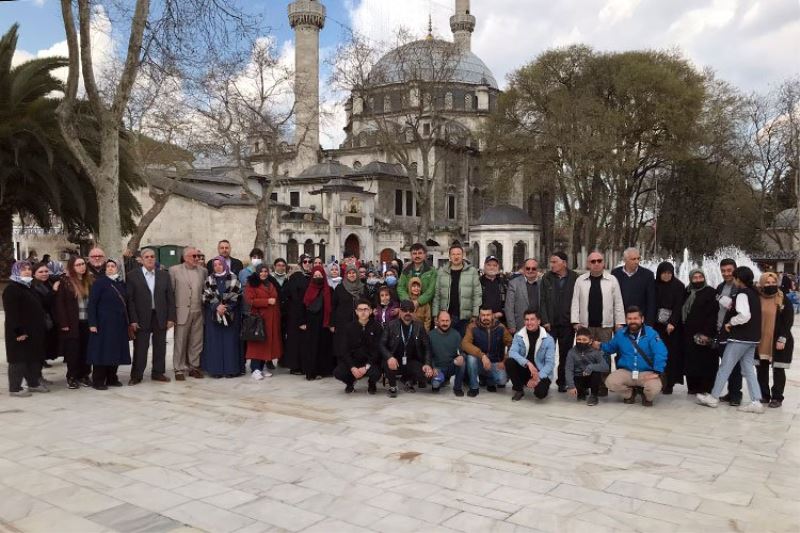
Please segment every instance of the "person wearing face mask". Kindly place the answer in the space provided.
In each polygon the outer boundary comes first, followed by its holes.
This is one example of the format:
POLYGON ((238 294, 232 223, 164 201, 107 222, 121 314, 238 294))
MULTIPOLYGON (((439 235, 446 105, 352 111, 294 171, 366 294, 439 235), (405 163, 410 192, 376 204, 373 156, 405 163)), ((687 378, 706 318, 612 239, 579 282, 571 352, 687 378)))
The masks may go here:
POLYGON ((719 358, 714 347, 714 340, 717 335, 717 313, 718 307, 716 289, 707 285, 704 272, 699 269, 693 269, 689 275, 690 283, 686 290, 685 298, 681 311, 681 317, 683 325, 685 371, 687 386, 687 393, 693 395, 711 392, 719 364, 719 358))
POLYGON ((241 286, 246 286, 248 278, 253 275, 264 261, 264 252, 259 248, 253 248, 249 254, 250 260, 250 264, 242 269, 238 274, 238 276, 241 286))
POLYGON ((286 342, 284 348, 284 355, 281 359, 281 365, 289 369, 291 375, 303 375, 303 355, 306 350, 307 337, 306 312, 303 300, 310 282, 312 258, 305 254, 299 257, 300 270, 292 273, 283 288, 283 296, 285 301, 286 319, 286 342))
POLYGON ((585 400, 588 406, 598 405, 598 396, 603 377, 609 370, 608 362, 601 351, 593 348, 591 331, 587 328, 581 327, 576 331, 575 346, 568 351, 565 363, 565 378, 567 393, 581 401, 585 400))
POLYGON ((205 312, 204 346, 201 361, 203 370, 214 378, 226 377, 230 378, 239 375, 241 368, 241 350, 239 337, 240 323, 241 287, 237 275, 230 270, 223 256, 218 256, 211 260, 212 271, 206 279, 203 294, 203 301, 205 312))
POLYGON ((324 342, 325 336, 323 331, 330 327, 332 310, 332 291, 325 278, 325 269, 321 266, 317 266, 312 269, 311 278, 303 297, 303 323, 299 326, 306 334, 302 348, 302 364, 308 381, 319 379, 333 371, 333 359, 329 344, 324 342))
POLYGON ((400 300, 398 293, 398 281, 397 272, 392 268, 388 268, 384 275, 384 286, 388 287, 392 292, 393 298, 398 301, 400 300))
POLYGON ((365 284, 365 291, 367 299, 375 305, 377 302, 376 298, 381 282, 380 278, 376 274, 374 270, 369 270, 369 271, 364 282, 365 284))
POLYGON ((31 287, 33 276, 31 264, 26 261, 18 261, 13 264, 10 278, 12 282, 3 292, 2 299, 5 312, 5 344, 8 367, 9 395, 15 397, 28 397, 34 392, 49 392, 48 388, 39 382, 42 362, 45 356, 46 314, 40 298, 31 287), (23 378, 27 383, 27 390, 22 388, 23 378))
POLYGON ((117 375, 119 365, 131 365, 131 360, 128 327, 131 323, 128 317, 125 282, 121 280, 117 260, 107 259, 105 269, 105 275, 95 280, 90 290, 88 306, 88 321, 90 334, 87 359, 92 366, 92 383, 95 390, 106 390, 110 387, 121 387, 122 384, 117 375))
POLYGON ((759 283, 759 293, 761 305, 762 329, 762 335, 757 350, 757 376, 762 396, 761 403, 767 403, 770 408, 781 408, 786 381, 785 369, 790 367, 794 343, 791 331, 794 320, 793 308, 789 298, 778 288, 779 278, 775 272, 767 272, 761 275, 759 283), (773 385, 771 391, 769 385, 769 369, 772 365, 773 385))

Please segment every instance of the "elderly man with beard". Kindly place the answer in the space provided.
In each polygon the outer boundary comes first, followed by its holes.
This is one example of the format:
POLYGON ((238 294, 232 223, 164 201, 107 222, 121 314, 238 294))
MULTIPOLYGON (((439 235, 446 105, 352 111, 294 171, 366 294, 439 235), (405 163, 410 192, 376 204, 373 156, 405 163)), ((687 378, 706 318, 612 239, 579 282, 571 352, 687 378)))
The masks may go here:
POLYGON ((384 363, 384 369, 389 385, 388 395, 392 398, 397 397, 397 375, 402 375, 405 385, 404 390, 411 393, 416 392, 415 385, 425 386, 426 380, 433 377, 434 373, 431 363, 431 355, 430 340, 427 332, 421 322, 414 320, 414 304, 408 300, 403 300, 400 305, 400 317, 388 323, 384 328, 380 344, 380 349, 384 363))
POLYGON ((665 368, 668 353, 665 344, 654 329, 644 324, 643 312, 636 306, 631 306, 626 311, 626 326, 618 330, 610 341, 602 343, 595 341, 592 346, 608 354, 618 354, 617 369, 605 379, 608 390, 622 394, 624 403, 629 404, 635 403, 634 387, 642 387, 644 396, 642 404, 647 407, 652 407, 654 398, 662 391, 661 377, 665 368))
POLYGON ((499 321, 503 322, 505 318, 504 311, 508 281, 503 275, 499 273, 500 267, 500 263, 498 258, 490 255, 485 259, 484 264, 483 273, 480 277, 480 281, 482 288, 482 305, 492 309, 494 318, 499 321))
POLYGON ((105 275, 106 256, 103 250, 99 247, 95 247, 89 251, 89 262, 87 266, 87 271, 92 274, 93 278, 96 279, 105 275))
POLYGON ((505 364, 506 356, 506 349, 512 345, 512 336, 503 324, 497 322, 492 307, 484 306, 480 308, 478 323, 469 323, 461 346, 462 350, 469 355, 467 363, 469 386, 468 397, 476 397, 479 392, 479 377, 486 377, 487 392, 496 392, 498 387, 504 387, 508 380, 505 364))

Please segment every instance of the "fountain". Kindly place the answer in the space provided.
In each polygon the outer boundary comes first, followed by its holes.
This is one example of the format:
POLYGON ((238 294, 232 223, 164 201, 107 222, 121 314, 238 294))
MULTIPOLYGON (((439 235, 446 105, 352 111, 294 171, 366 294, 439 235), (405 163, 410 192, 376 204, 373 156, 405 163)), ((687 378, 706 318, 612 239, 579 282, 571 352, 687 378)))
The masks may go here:
POLYGON ((743 251, 736 247, 724 247, 717 250, 714 254, 709 256, 705 255, 698 261, 693 261, 690 257, 689 250, 684 248, 682 261, 676 261, 673 257, 661 258, 654 258, 641 261, 641 265, 655 272, 659 264, 664 261, 670 261, 676 268, 676 276, 685 284, 689 284, 689 272, 697 267, 704 271, 708 285, 714 288, 723 281, 719 269, 719 262, 725 258, 731 258, 735 260, 738 266, 746 266, 752 268, 757 282, 762 272, 751 258, 743 251))

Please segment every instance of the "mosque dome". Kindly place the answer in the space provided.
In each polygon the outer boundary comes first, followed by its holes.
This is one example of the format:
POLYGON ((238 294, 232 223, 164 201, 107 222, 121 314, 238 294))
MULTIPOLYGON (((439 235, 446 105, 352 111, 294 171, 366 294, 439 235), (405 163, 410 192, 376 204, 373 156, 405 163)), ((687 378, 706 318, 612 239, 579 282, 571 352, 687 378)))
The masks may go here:
POLYGON ((429 82, 438 77, 446 77, 446 82, 476 85, 486 85, 493 89, 498 89, 497 83, 491 71, 479 57, 470 51, 458 49, 453 42, 430 38, 411 42, 387 53, 374 65, 369 80, 377 86, 411 82, 418 78, 429 82), (453 75, 449 74, 448 62, 452 62, 453 75))
POLYGON ((477 226, 486 225, 518 225, 525 226, 534 225, 535 223, 528 213, 521 208, 507 204, 500 204, 484 210, 476 224, 477 226))

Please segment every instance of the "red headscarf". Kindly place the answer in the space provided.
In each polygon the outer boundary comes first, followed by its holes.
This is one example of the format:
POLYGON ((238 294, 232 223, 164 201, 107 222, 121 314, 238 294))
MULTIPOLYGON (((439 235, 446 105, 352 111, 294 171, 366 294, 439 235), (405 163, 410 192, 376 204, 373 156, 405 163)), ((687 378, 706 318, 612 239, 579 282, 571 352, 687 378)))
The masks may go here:
POLYGON ((332 306, 332 297, 331 290, 327 282, 325 270, 322 266, 314 266, 311 272, 311 280, 306 290, 303 301, 306 307, 310 306, 318 296, 320 291, 322 291, 323 297, 323 327, 329 327, 330 318, 332 306), (313 274, 318 271, 321 272, 323 284, 319 285, 314 282, 313 274))

